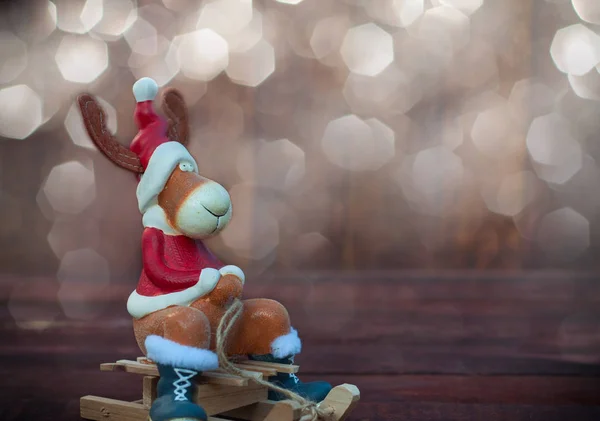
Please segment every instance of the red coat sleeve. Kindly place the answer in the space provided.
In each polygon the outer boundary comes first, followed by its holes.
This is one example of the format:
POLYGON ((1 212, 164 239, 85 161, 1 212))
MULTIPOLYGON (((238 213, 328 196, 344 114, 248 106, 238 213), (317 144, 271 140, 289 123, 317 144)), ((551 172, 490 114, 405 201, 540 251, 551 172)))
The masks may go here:
POLYGON ((153 284, 160 288, 169 289, 178 289, 187 288, 193 286, 198 282, 200 274, 200 270, 176 270, 169 267, 165 264, 164 257, 164 237, 159 230, 145 228, 142 237, 142 253, 144 270, 146 275, 153 284))

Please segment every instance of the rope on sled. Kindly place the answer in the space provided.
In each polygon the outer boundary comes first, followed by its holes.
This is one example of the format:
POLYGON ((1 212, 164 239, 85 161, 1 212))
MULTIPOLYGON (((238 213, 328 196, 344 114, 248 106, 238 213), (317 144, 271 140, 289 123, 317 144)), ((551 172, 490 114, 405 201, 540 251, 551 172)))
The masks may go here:
POLYGON ((298 421, 307 421, 330 420, 334 413, 333 407, 322 407, 316 402, 311 401, 305 398, 300 395, 265 380, 255 378, 246 374, 232 363, 228 358, 226 353, 227 339, 233 327, 243 312, 243 304, 240 299, 236 299, 223 316, 218 326, 216 334, 217 344, 216 349, 220 365, 224 370, 231 374, 252 380, 259 384, 284 395, 299 404, 302 415, 298 421))

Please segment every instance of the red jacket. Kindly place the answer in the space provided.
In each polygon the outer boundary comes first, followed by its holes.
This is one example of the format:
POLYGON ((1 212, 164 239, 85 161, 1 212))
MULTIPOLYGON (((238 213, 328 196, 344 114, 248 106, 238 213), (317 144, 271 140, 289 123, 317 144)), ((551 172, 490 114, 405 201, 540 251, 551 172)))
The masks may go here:
POLYGON ((182 235, 174 236, 165 234, 157 228, 145 228, 142 237, 142 248, 143 268, 136 291, 140 294, 146 296, 154 296, 183 290, 193 286, 198 282, 202 269, 207 268, 221 269, 224 265, 211 253, 201 241, 191 239, 182 235))
POLYGON ((174 305, 187 306, 197 299, 211 292, 219 281, 221 275, 234 274, 244 283, 244 275, 239 267, 231 265, 224 266, 205 246, 201 241, 191 239, 182 235, 167 235, 157 228, 146 227, 143 232, 142 243, 143 269, 136 290, 132 292, 127 303, 128 312, 135 318, 141 318, 151 313, 174 305), (204 269, 214 269, 203 272, 204 269))

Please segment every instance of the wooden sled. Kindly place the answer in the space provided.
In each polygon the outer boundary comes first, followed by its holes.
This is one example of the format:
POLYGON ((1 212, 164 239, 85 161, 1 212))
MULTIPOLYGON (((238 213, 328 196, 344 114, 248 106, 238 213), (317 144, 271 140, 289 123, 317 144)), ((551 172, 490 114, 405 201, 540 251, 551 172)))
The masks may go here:
MULTIPOLYGON (((288 400, 275 402, 267 399, 268 389, 248 379, 226 373, 221 369, 202 373, 194 400, 203 407, 209 416, 209 421, 243 420, 252 421, 297 421, 302 416, 299 405, 295 402, 288 400)), ((142 399, 130 402, 94 396, 85 396, 80 399, 80 413, 82 418, 97 421, 147 421, 150 407, 156 396, 156 388, 159 376, 156 365, 144 358, 138 358, 137 361, 120 360, 115 363, 101 364, 100 369, 104 371, 121 371, 143 375, 143 384, 142 399)), ((359 400, 360 392, 356 386, 349 384, 343 384, 333 388, 324 400, 319 405, 333 408, 334 413, 331 419, 337 421, 345 420, 359 400)), ((257 379, 272 376, 278 373, 298 373, 299 366, 253 361, 243 361, 235 365, 246 374, 257 379)))

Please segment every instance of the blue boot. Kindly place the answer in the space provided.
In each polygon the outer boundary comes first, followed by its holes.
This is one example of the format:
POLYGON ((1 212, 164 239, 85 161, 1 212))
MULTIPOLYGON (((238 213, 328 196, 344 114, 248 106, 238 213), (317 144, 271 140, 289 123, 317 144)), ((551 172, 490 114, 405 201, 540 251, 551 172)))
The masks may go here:
MULTIPOLYGON (((301 382, 295 374, 283 373, 277 373, 277 375, 268 378, 268 380, 278 386, 282 387, 298 394, 309 400, 316 402, 321 402, 333 387, 329 383, 322 381, 318 381, 305 383, 301 382)), ((248 359, 252 360, 293 365, 293 356, 285 358, 279 359, 270 354, 265 355, 250 355, 248 359)), ((278 401, 288 399, 285 395, 275 391, 269 390, 268 395, 268 400, 278 401)))
POLYGON ((194 402, 193 398, 196 387, 194 380, 200 373, 198 371, 172 367, 167 365, 157 364, 160 376, 157 387, 157 397, 152 404, 149 415, 149 421, 168 421, 172 420, 191 421, 207 421, 207 415, 203 408, 194 402))

